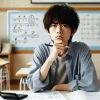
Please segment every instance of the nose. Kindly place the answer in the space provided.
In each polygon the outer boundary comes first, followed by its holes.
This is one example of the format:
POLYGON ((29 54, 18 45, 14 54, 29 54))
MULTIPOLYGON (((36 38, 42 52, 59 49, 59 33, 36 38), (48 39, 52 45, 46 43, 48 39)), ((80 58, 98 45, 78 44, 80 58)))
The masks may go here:
POLYGON ((62 30, 61 25, 58 25, 57 28, 57 34, 62 34, 62 30))

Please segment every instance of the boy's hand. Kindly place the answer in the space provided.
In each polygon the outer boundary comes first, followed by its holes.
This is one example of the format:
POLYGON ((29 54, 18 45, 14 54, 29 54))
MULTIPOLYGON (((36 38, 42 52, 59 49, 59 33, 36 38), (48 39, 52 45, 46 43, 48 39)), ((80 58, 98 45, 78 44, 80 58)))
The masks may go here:
POLYGON ((62 38, 55 38, 53 47, 49 57, 52 58, 53 62, 58 56, 62 56, 64 53, 65 48, 64 43, 62 38))
POLYGON ((58 84, 56 85, 50 90, 55 91, 69 91, 70 92, 71 91, 68 86, 68 84, 58 84))
POLYGON ((58 56, 62 56, 64 52, 65 48, 64 41, 63 43, 63 38, 56 38, 54 42, 54 45, 58 52, 58 56))

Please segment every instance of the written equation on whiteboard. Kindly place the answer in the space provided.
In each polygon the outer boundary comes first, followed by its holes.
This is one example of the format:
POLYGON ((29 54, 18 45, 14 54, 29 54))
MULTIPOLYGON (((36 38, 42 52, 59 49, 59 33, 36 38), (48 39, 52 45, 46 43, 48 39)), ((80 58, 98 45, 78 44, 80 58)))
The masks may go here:
POLYGON ((73 41, 80 41, 84 42, 90 46, 99 46, 100 44, 100 12, 87 12, 89 11, 86 12, 82 11, 84 12, 78 12, 79 14, 80 20, 80 24, 78 29, 76 33, 73 38, 73 41))
POLYGON ((12 21, 13 21, 12 28, 12 34, 13 32, 12 36, 13 38, 12 39, 12 43, 19 44, 21 43, 26 44, 29 42, 32 42, 28 40, 30 39, 39 38, 39 36, 38 32, 36 32, 34 31, 35 25, 37 28, 38 24, 35 23, 40 19, 34 17, 34 15, 30 15, 29 18, 26 18, 25 14, 24 16, 19 15, 18 18, 13 18, 12 21))
POLYGON ((10 20, 9 25, 11 26, 8 26, 9 33, 8 33, 10 37, 9 36, 10 40, 9 41, 16 47, 35 47, 37 45, 46 41, 49 41, 49 38, 45 30, 44 29, 43 22, 43 18, 44 12, 37 12, 39 13, 35 12, 9 12, 10 15, 7 17, 10 17, 10 20))

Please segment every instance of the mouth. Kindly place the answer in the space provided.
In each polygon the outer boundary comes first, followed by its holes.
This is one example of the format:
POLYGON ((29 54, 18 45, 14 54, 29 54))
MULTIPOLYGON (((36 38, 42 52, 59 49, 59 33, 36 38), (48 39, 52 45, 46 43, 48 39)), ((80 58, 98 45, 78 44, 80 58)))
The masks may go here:
POLYGON ((56 36, 57 39, 63 39, 63 37, 61 36, 56 36))

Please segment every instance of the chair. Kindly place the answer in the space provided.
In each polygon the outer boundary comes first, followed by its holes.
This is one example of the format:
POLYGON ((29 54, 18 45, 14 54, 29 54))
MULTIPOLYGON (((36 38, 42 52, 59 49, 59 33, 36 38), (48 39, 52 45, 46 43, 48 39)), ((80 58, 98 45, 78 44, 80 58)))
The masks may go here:
MULTIPOLYGON (((3 89, 3 85, 5 84, 5 89, 10 90, 10 84, 9 73, 7 65, 3 65, 5 66, 0 66, 0 91, 4 90, 3 89)), ((0 58, 0 62, 4 62, 6 61, 2 58, 0 58)))

